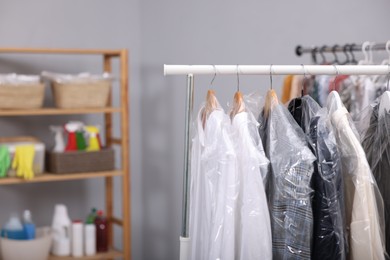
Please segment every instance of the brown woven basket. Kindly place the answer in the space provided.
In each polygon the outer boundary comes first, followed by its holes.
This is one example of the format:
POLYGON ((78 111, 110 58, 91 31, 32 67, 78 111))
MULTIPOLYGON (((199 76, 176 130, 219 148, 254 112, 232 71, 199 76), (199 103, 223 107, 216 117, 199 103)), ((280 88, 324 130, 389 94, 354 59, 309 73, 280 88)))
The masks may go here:
POLYGON ((91 172, 107 171, 114 170, 114 149, 101 149, 103 150, 90 152, 82 151, 76 151, 59 153, 55 152, 47 152, 46 156, 47 168, 48 172, 58 174, 70 173, 91 172))
POLYGON ((44 99, 45 88, 44 84, 39 83, 37 84, 22 84, 18 85, 4 84, 0 84, 0 109, 27 109, 38 108, 42 107, 44 99))
POLYGON ((95 108, 106 107, 108 103, 109 95, 111 86, 111 82, 107 81, 99 81, 92 83, 61 83, 53 82, 52 87, 55 103, 58 108, 95 108))

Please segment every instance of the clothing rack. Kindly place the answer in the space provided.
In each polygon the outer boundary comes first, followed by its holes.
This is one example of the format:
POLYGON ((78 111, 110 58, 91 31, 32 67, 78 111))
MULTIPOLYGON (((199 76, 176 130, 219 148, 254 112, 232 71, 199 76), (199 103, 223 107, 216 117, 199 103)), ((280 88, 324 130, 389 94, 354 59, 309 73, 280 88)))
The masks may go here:
POLYGON ((301 56, 306 53, 322 53, 326 52, 328 53, 352 51, 355 52, 361 51, 367 48, 371 50, 385 50, 389 49, 390 41, 386 42, 388 43, 376 43, 372 42, 372 43, 368 42, 361 44, 350 44, 338 45, 338 44, 331 46, 324 45, 320 47, 316 46, 308 47, 303 47, 299 45, 295 48, 295 52, 297 56, 301 56))
POLYGON ((286 75, 290 74, 301 75, 384 75, 390 75, 390 65, 164 65, 164 75, 187 75, 187 81, 186 103, 185 114, 185 151, 184 164, 183 187, 182 222, 180 241, 180 260, 187 260, 190 252, 190 240, 188 232, 189 228, 189 202, 190 180, 191 147, 190 126, 192 119, 194 99, 194 75, 268 75, 272 78, 273 75, 286 75))

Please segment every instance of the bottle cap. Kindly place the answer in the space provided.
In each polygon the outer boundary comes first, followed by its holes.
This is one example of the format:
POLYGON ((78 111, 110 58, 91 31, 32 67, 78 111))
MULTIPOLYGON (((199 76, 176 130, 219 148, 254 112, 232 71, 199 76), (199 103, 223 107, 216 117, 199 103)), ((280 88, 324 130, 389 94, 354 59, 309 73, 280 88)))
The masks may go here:
POLYGON ((97 213, 97 215, 101 217, 102 215, 103 217, 104 212, 103 214, 103 210, 98 210, 97 213))

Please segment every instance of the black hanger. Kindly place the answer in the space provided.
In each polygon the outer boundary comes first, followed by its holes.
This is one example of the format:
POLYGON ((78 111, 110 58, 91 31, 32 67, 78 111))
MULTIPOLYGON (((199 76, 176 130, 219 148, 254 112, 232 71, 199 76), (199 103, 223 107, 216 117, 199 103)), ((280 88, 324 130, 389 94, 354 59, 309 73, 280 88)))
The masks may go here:
POLYGON ((353 43, 349 45, 349 51, 352 57, 351 63, 353 64, 357 64, 358 62, 355 58, 354 54, 353 53, 353 49, 356 44, 353 43))
POLYGON ((345 62, 341 63, 342 65, 349 64, 351 62, 348 54, 347 49, 349 48, 349 44, 345 44, 343 47, 343 52, 346 57, 346 58, 345 62))
POLYGON ((340 63, 336 54, 336 48, 337 48, 340 46, 336 44, 336 46, 335 44, 332 48, 332 52, 334 56, 334 59, 332 63, 335 64, 340 64, 340 63))
POLYGON ((317 47, 313 47, 315 48, 312 48, 311 53, 311 55, 313 63, 317 65, 318 64, 317 59, 316 53, 318 52, 318 48, 317 47))
POLYGON ((320 64, 327 64, 326 58, 324 54, 323 55, 323 51, 328 47, 325 45, 324 45, 320 48, 319 52, 322 58, 322 63, 320 64))

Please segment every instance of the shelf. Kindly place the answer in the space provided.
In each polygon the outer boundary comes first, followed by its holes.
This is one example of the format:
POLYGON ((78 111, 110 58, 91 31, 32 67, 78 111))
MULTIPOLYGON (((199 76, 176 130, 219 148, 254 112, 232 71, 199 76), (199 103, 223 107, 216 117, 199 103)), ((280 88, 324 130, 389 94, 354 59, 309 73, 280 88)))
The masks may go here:
POLYGON ((81 173, 63 174, 55 174, 45 173, 41 175, 36 176, 34 179, 30 180, 24 180, 20 178, 10 177, 12 178, 4 178, 0 179, 0 185, 19 184, 35 183, 44 182, 66 181, 77 180, 97 178, 108 177, 118 176, 122 176, 124 172, 117 170, 114 171, 100 172, 81 173))
POLYGON ((53 49, 41 48, 0 48, 0 53, 20 53, 41 54, 82 54, 103 55, 116 56, 120 56, 122 50, 117 50, 95 49, 61 49, 57 48, 53 49))
POLYGON ((122 110, 120 108, 112 107, 107 107, 105 108, 89 108, 69 109, 49 108, 31 109, 25 110, 27 109, 19 109, 21 110, 14 109, 10 109, 8 110, 4 109, 0 109, 0 116, 22 116, 37 115, 35 116, 42 115, 57 115, 80 114, 85 114, 108 113, 118 113, 122 110))
POLYGON ((48 260, 72 260, 76 259, 83 260, 104 260, 108 259, 121 258, 123 257, 123 253, 119 251, 112 249, 105 253, 101 253, 91 256, 77 257, 77 258, 69 256, 65 257, 51 256, 49 256, 48 260))

